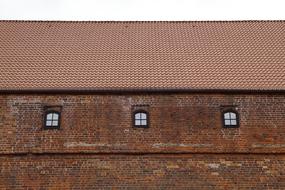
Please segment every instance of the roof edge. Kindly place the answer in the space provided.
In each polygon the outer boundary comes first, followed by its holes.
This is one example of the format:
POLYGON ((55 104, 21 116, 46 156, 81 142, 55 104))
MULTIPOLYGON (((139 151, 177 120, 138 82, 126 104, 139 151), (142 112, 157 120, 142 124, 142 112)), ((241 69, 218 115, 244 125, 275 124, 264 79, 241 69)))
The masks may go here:
POLYGON ((172 21, 164 20, 158 21, 152 20, 154 21, 148 20, 150 21, 144 20, 146 21, 140 20, 128 20, 130 21, 114 20, 99 21, 91 20, 53 20, 0 20, 0 22, 39 22, 37 23, 44 22, 52 22, 71 23, 208 23, 210 22, 215 23, 215 22, 219 23, 230 22, 228 23, 239 22, 285 22, 285 20, 278 19, 276 20, 182 20, 172 21))
POLYGON ((41 88, 43 89, 0 89, 0 95, 3 94, 94 94, 98 93, 99 94, 136 94, 159 93, 213 93, 236 94, 285 94, 285 89, 272 89, 268 90, 260 89, 181 89, 171 88, 167 89, 161 88, 131 88, 127 89, 123 88, 110 88, 106 89, 102 88, 86 88, 60 89, 47 89, 41 88))

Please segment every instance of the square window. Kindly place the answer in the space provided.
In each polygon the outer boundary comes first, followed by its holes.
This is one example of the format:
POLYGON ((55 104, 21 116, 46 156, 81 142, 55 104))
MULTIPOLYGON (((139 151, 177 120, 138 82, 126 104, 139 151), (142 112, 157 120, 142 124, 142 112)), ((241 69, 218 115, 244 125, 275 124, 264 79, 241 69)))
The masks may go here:
POLYGON ((141 108, 136 108, 133 113, 132 116, 132 122, 134 127, 141 128, 145 128, 149 127, 148 124, 149 120, 148 122, 149 117, 148 113, 145 109, 145 107, 139 107, 141 108))
POLYGON ((60 108, 54 107, 50 108, 52 107, 47 107, 45 111, 44 118, 44 128, 49 129, 59 129, 60 127, 60 108))
POLYGON ((223 126, 225 127, 232 128, 239 127, 239 117, 238 112, 234 109, 236 108, 226 108, 229 110, 223 110, 222 118, 223 120, 223 126))

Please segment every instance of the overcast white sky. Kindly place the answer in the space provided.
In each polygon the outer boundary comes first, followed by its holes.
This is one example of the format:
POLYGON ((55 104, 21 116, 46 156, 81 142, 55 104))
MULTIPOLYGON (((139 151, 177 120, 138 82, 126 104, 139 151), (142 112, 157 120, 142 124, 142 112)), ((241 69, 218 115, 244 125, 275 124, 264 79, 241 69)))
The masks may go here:
POLYGON ((3 20, 285 20, 285 0, 0 0, 0 19, 3 20))

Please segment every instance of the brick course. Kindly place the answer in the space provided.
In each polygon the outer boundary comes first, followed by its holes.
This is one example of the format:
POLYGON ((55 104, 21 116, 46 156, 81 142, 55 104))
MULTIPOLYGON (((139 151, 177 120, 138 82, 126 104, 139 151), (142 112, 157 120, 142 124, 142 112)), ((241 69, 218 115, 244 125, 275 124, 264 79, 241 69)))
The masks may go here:
POLYGON ((267 189, 285 189, 285 155, 265 155, 261 154, 255 155, 250 154, 246 155, 239 154, 235 155, 221 154, 188 154, 186 155, 52 155, 4 157, 0 157, 0 165, 1 169, 0 178, 0 189, 17 189, 146 189, 215 189, 258 189, 262 190, 267 189))

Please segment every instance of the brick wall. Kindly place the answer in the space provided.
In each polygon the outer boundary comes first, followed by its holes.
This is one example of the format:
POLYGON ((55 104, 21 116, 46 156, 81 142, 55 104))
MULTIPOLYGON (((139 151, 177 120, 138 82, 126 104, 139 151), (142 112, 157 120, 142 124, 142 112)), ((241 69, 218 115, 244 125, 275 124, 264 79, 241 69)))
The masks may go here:
POLYGON ((285 155, 279 155, 278 156, 261 154, 255 155, 235 155, 213 154, 195 154, 191 155, 52 155, 4 157, 0 157, 0 189, 102 189, 202 189, 258 189, 262 190, 267 189, 285 189, 285 155))
POLYGON ((285 153, 285 95, 246 95, 198 94, 180 94, 160 95, 151 95, 60 95, 49 96, 39 95, 0 95, 0 153, 48 152, 118 152, 224 152, 258 152, 262 153, 279 152, 285 153), (62 106, 61 130, 43 130, 43 122, 44 106, 53 106, 51 105, 62 106), (222 122, 221 109, 228 105, 235 105, 240 115, 240 127, 235 129, 225 129, 222 122), (134 128, 132 122, 132 111, 136 105, 146 105, 150 116, 150 127, 146 129, 134 128))
POLYGON ((68 187, 79 187, 93 188, 99 184, 123 187, 159 186, 164 187, 186 187, 226 189, 234 187, 244 188, 271 189, 282 189, 284 185, 285 121, 285 95, 279 94, 184 94, 98 95, 15 95, 0 95, 0 145, 1 173, 0 183, 4 187, 14 188, 20 186, 61 188, 62 183, 68 187), (43 126, 45 106, 61 106, 61 128, 57 130, 44 130, 43 126), (223 128, 222 111, 226 106, 234 106, 240 116, 240 128, 223 128), (133 127, 132 120, 132 112, 141 106, 147 110, 150 116, 150 127, 146 129, 133 127), (106 164, 107 170, 101 168, 106 164), (167 168, 173 163, 173 168, 167 168), (63 170, 64 176, 60 174, 63 170))

